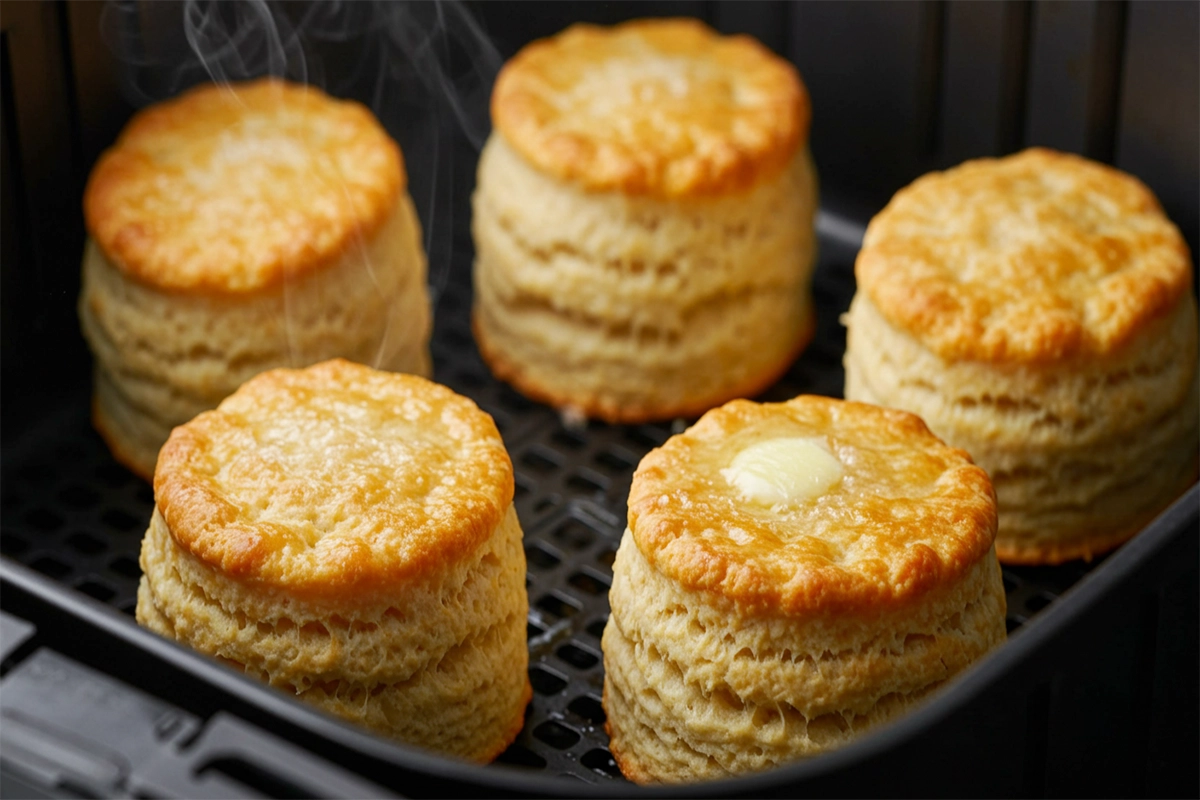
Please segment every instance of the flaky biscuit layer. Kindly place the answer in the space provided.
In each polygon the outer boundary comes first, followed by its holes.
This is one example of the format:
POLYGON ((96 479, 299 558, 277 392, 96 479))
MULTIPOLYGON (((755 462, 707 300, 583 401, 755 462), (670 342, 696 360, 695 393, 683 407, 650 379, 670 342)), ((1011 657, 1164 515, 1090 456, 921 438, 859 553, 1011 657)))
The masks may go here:
POLYGON ((532 694, 526 672, 525 618, 527 614, 521 529, 510 506, 498 530, 470 556, 446 568, 395 586, 390 591, 363 596, 350 591, 315 603, 230 577, 180 548, 156 510, 143 543, 137 613, 139 622, 157 633, 173 638, 331 713, 408 743, 478 761, 489 761, 510 744, 522 726, 524 708, 532 694))
POLYGON ((403 194, 389 217, 372 235, 323 268, 254 292, 218 296, 167 291, 131 279, 90 241, 85 249, 79 310, 83 332, 96 359, 94 421, 117 458, 147 480, 152 480, 157 454, 173 428, 210 409, 256 374, 275 367, 302 366, 339 356, 383 369, 427 375, 431 372, 428 348, 431 318, 419 224, 410 199, 403 194))
MULTIPOLYGON (((838 747, 912 707, 1005 639, 1006 600, 995 550, 996 503, 988 477, 964 452, 941 443, 915 415, 832 398, 801 396, 785 403, 758 404, 738 399, 712 411, 645 457, 634 474, 629 500, 629 525, 614 560, 609 619, 602 640, 605 669, 604 705, 613 756, 627 778, 643 783, 709 780, 754 772, 838 747), (784 495, 747 490, 747 470, 783 471, 784 495), (750 467, 766 451, 775 459, 750 467)), ((772 487, 774 478, 755 473, 772 487)))
POLYGON ((1005 158, 971 161, 945 172, 926 175, 901 191, 870 224, 855 270, 859 289, 847 316, 846 397, 919 413, 939 436, 964 449, 992 475, 999 502, 998 554, 1006 562, 1038 564, 1093 557, 1129 539, 1195 479, 1197 456, 1197 329, 1191 260, 1184 241, 1149 190, 1133 176, 1073 155, 1036 148, 1005 158))
POLYGON ((1200 437, 1200 372, 1197 368, 1197 320, 1194 300, 1188 294, 1173 312, 1147 325, 1125 347, 1105 357, 1075 356, 1048 368, 1033 364, 1001 364, 943 359, 886 320, 867 295, 856 295, 847 316, 846 398, 906 409, 921 416, 935 433, 971 453, 974 460, 988 471, 997 492, 999 519, 997 551, 1005 563, 1050 564, 1102 554, 1130 538, 1195 481, 1200 437))
POLYGON ((614 193, 585 193, 530 166, 500 135, 493 134, 481 157, 479 187, 474 196, 473 232, 476 245, 474 328, 481 352, 495 373, 536 399, 616 422, 697 414, 732 397, 753 395, 770 385, 790 364, 812 335, 813 315, 809 285, 816 250, 812 222, 816 207, 815 175, 806 149, 781 174, 743 193, 728 196, 667 200, 614 193))
POLYGON ((521 529, 513 506, 512 466, 492 420, 469 400, 423 378, 380 371, 334 359, 303 370, 272 370, 252 379, 217 408, 176 429, 157 463, 154 513, 142 545, 138 622, 333 713, 410 744, 484 762, 505 749, 519 731, 531 692, 527 674, 525 562, 521 529))
POLYGON ((748 613, 744 606, 717 593, 689 590, 652 567, 627 530, 617 554, 611 593, 612 613, 604 633, 605 676, 604 699, 613 754, 625 775, 640 783, 708 781, 758 771, 837 747, 918 704, 932 691, 1004 640, 1005 596, 994 552, 989 551, 956 583, 933 590, 914 604, 843 614, 786 615, 777 611, 748 613))

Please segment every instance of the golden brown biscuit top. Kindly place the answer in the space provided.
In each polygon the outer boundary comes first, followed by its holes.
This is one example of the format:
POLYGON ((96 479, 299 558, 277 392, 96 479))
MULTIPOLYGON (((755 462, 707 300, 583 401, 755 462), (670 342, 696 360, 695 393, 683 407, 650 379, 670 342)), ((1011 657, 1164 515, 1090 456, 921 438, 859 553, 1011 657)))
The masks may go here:
POLYGON ((492 95, 492 115, 495 126, 519 153, 541 171, 581 185, 588 190, 610 190, 668 197, 713 194, 739 190, 783 169, 807 135, 810 114, 809 97, 794 68, 748 36, 722 37, 695 19, 636 20, 608 28, 578 24, 553 37, 526 45, 500 72, 492 95))
POLYGON ((132 278, 163 289, 223 293, 250 292, 324 264, 377 229, 392 209, 406 182, 400 150, 369 112, 360 104, 332 99, 316 88, 269 79, 228 86, 207 85, 138 112, 93 168, 83 199, 87 229, 109 259, 132 278))
POLYGON ((1118 349, 1153 319, 1168 313, 1190 289, 1191 259, 1181 234, 1165 216, 1152 193, 1134 177, 1074 155, 1032 148, 1008 158, 973 160, 949 171, 926 175, 901 191, 870 223, 856 266, 857 282, 887 319, 945 359, 1040 363, 1081 355, 1102 355, 1118 349))
POLYGON ((629 527, 640 550, 660 572, 689 589, 717 593, 757 613, 805 614, 847 611, 905 603, 936 587, 952 584, 991 550, 997 522, 993 488, 985 472, 971 462, 966 453, 941 443, 914 414, 817 396, 801 396, 782 404, 762 404, 738 399, 707 413, 692 427, 644 457, 634 476, 629 499, 629 527), (812 499, 769 507, 747 500, 723 475, 740 452, 761 442, 785 437, 816 438, 843 464, 841 480, 812 499))
POLYGON ((337 358, 303 370, 277 369, 258 375, 212 410, 175 429, 159 455, 154 484, 156 505, 180 547, 234 578, 308 597, 335 596, 348 592, 385 592, 404 580, 432 574, 474 551, 495 530, 513 499, 512 465, 492 419, 469 400, 444 387, 415 376, 382 372, 337 358))

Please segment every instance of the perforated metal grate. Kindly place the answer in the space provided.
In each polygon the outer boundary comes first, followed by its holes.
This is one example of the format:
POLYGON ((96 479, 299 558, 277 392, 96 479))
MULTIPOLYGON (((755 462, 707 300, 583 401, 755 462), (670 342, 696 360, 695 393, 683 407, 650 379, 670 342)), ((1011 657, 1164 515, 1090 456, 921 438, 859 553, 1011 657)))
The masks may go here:
MULTIPOLYGON (((470 333, 470 243, 459 239, 446 290, 438 300, 433 348, 437 380, 472 398, 494 417, 512 456, 516 474, 516 507, 524 529, 528 564, 530 676, 534 691, 523 731, 499 762, 595 782, 622 779, 609 752, 600 700, 603 674, 599 636, 607 619, 611 564, 625 523, 625 502, 632 472, 644 454, 670 437, 672 424, 611 426, 592 422, 579 429, 567 427, 553 410, 532 402, 494 380, 480 359, 470 333)), ((140 570, 137 563, 140 541, 154 504, 150 487, 115 463, 88 421, 88 397, 79 397, 7 443, 2 466, 3 491, 0 500, 0 551, 62 583, 132 615, 140 570)), ((819 325, 815 340, 786 376, 760 399, 778 401, 802 393, 841 395, 844 332, 837 320, 852 296, 852 251, 828 242, 814 282, 819 325)), ((1005 570, 1010 632, 1046 606, 1090 569, 1089 565, 1073 564, 1057 568, 1005 570)))

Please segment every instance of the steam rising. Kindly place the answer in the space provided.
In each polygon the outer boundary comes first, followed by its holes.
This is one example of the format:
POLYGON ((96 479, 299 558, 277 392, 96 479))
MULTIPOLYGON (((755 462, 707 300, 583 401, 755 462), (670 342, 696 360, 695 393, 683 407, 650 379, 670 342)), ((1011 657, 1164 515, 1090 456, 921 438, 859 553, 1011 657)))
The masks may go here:
POLYGON ((107 5, 102 21, 104 38, 128 69, 124 76, 123 91, 136 107, 163 100, 203 80, 225 83, 269 75, 315 85, 338 97, 352 97, 369 105, 382 119, 400 91, 405 103, 447 112, 472 144, 479 149, 489 130, 487 101, 502 59, 489 38, 464 6, 454 0, 409 3, 324 0, 301 4, 282 4, 256 0, 189 0, 181 4, 114 0, 107 5))
POLYGON ((430 269, 430 292, 435 305, 448 279, 452 247, 454 161, 452 149, 459 133, 478 151, 490 131, 488 100, 501 57, 478 23, 460 2, 341 2, 330 0, 300 4, 251 1, 191 0, 181 4, 115 0, 106 6, 102 22, 103 37, 124 66, 122 93, 135 107, 157 102, 204 81, 225 84, 269 75, 320 87, 332 96, 357 100, 368 106, 402 147, 409 179, 409 189, 422 221, 430 269))

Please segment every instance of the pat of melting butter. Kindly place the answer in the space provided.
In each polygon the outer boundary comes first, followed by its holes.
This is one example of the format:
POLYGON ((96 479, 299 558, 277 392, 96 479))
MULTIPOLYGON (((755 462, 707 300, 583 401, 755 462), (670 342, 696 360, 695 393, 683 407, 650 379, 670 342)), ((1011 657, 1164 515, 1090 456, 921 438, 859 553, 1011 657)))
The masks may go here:
POLYGON ((842 479, 844 472, 843 465, 820 438, 790 437, 764 440, 742 450, 733 459, 728 468, 721 470, 722 475, 730 485, 737 489, 745 500, 766 506, 789 505, 817 498, 825 493, 842 479))

